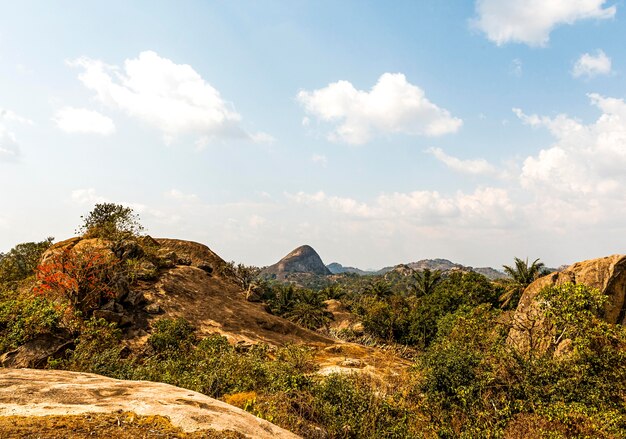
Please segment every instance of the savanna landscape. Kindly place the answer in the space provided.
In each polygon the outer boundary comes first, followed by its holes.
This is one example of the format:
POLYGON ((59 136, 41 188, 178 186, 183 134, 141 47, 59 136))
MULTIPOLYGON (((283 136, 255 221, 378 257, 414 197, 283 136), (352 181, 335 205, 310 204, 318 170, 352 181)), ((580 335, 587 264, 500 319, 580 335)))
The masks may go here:
POLYGON ((24 0, 3 3, 0 13, 0 439, 175 438, 436 439, 626 439, 626 69, 624 2, 616 0, 254 0, 55 2, 24 0))

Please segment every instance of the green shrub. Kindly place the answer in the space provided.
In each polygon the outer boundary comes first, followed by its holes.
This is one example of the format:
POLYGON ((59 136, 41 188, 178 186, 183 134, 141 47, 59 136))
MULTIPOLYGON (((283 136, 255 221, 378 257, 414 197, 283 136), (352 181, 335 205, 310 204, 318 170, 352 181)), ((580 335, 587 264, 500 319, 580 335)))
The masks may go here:
POLYGON ((0 353, 14 349, 40 335, 59 332, 62 326, 62 322, 66 308, 47 299, 30 295, 22 296, 15 294, 0 296, 0 353))

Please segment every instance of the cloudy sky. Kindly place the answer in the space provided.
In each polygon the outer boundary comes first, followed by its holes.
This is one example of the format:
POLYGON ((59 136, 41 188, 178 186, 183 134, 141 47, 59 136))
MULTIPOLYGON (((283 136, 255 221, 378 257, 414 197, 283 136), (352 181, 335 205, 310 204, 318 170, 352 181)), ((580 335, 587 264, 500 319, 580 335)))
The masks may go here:
POLYGON ((318 250, 325 261, 371 268, 439 256, 472 266, 499 266, 517 257, 540 258, 550 266, 626 251, 626 17, 626 4, 622 0, 308 1, 163 1, 51 2, 23 0, 4 4, 0 16, 0 252, 24 241, 70 237, 94 203, 108 201, 130 205, 139 213, 148 234, 202 241, 226 259, 257 265, 269 265, 298 245, 308 243, 318 250))

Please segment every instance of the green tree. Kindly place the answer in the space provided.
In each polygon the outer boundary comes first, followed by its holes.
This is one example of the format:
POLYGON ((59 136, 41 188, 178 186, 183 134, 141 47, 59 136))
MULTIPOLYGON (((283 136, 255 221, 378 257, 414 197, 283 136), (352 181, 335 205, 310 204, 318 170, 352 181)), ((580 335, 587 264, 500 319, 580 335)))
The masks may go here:
POLYGON ((20 281, 34 274, 42 255, 52 244, 54 238, 49 237, 45 240, 40 242, 28 242, 17 245, 7 253, 2 255, 0 259, 0 285, 10 289, 14 289, 20 281))
POLYGON ((134 212, 132 208, 113 203, 98 203, 90 213, 85 216, 81 216, 83 223, 79 228, 77 232, 86 238, 100 238, 114 240, 120 240, 139 235, 144 229, 139 220, 139 216, 134 212))
POLYGON ((413 276, 415 282, 411 286, 417 297, 425 296, 432 294, 435 290, 436 286, 442 281, 442 274, 440 270, 431 270, 427 268, 422 271, 416 272, 413 276))
POLYGON ((513 266, 503 265, 504 272, 511 278, 507 283, 505 292, 500 296, 501 308, 515 308, 517 305, 525 288, 538 278, 548 273, 543 262, 538 259, 529 264, 527 257, 525 260, 515 257, 513 266))
POLYGON ((380 279, 371 282, 367 285, 365 290, 366 294, 371 295, 379 299, 384 299, 392 295, 393 293, 392 289, 390 284, 384 280, 380 279))

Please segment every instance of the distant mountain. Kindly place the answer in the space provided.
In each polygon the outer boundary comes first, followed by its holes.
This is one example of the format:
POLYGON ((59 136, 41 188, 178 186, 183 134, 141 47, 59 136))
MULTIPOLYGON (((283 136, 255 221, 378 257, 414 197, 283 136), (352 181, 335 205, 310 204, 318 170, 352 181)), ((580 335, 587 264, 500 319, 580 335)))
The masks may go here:
POLYGON ((300 273, 325 276, 333 274, 324 264, 318 253, 310 245, 304 245, 295 249, 275 264, 266 268, 261 272, 261 276, 274 278, 282 280, 287 278, 289 274, 300 273))
POLYGON ((471 271, 479 273, 492 280, 503 279, 507 277, 505 273, 490 267, 483 267, 475 268, 452 262, 446 259, 436 258, 438 259, 426 259, 406 264, 401 264, 394 266, 385 267, 377 271, 369 271, 363 270, 353 267, 345 267, 336 262, 328 265, 328 267, 333 274, 350 273, 355 273, 359 275, 384 275, 391 272, 402 273, 406 275, 410 270, 419 271, 427 269, 432 270, 449 271, 454 270, 467 271, 471 271))
POLYGON ((363 270, 353 267, 343 267, 340 263, 334 262, 326 266, 330 271, 333 274, 354 273, 362 276, 375 274, 377 272, 363 270))
POLYGON ((457 269, 462 270, 468 268, 460 264, 454 263, 446 259, 425 259, 419 261, 406 264, 411 268, 419 271, 427 269, 432 270, 436 270, 445 271, 453 269, 457 269))

